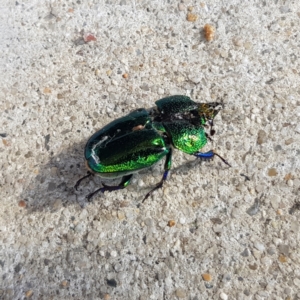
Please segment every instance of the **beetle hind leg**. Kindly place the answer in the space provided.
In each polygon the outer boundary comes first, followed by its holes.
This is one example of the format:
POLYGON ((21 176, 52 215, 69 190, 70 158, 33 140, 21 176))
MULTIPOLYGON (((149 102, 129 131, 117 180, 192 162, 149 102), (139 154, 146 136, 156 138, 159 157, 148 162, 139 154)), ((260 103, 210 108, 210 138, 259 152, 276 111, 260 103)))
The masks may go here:
POLYGON ((213 159, 214 156, 218 156, 224 163, 230 167, 232 166, 221 156, 214 151, 215 150, 211 150, 207 152, 202 153, 204 152, 197 152, 193 155, 203 160, 209 160, 213 159))
POLYGON ((109 191, 109 192, 117 190, 126 188, 128 186, 133 175, 131 174, 129 175, 123 176, 122 180, 120 184, 115 186, 108 186, 102 183, 103 187, 102 187, 98 189, 86 196, 86 198, 89 202, 93 196, 100 192, 105 193, 103 192, 109 191))
POLYGON ((164 169, 165 170, 163 176, 161 180, 153 189, 148 192, 142 201, 142 203, 156 190, 160 188, 162 188, 164 181, 166 181, 169 172, 171 168, 172 154, 172 149, 170 148, 169 152, 167 154, 165 162, 164 169))
POLYGON ((74 187, 76 191, 77 189, 78 191, 78 188, 81 182, 85 179, 93 175, 90 171, 88 171, 86 176, 84 176, 77 181, 74 187))

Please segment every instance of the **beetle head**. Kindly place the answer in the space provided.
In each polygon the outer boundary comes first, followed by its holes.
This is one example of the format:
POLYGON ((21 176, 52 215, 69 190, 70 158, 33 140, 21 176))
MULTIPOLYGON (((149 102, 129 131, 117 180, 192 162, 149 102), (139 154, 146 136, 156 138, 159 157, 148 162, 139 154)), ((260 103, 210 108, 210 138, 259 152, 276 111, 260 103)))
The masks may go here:
POLYGON ((203 125, 207 123, 205 122, 212 122, 215 117, 218 113, 223 107, 223 104, 219 102, 213 102, 209 103, 199 103, 198 108, 198 113, 200 117, 201 121, 201 122, 203 125))
POLYGON ((208 124, 210 127, 210 136, 212 136, 215 134, 215 130, 213 128, 213 120, 218 113, 223 107, 224 106, 223 103, 217 102, 212 102, 210 103, 199 103, 198 106, 198 112, 200 119, 202 125, 206 126, 208 122, 208 124))

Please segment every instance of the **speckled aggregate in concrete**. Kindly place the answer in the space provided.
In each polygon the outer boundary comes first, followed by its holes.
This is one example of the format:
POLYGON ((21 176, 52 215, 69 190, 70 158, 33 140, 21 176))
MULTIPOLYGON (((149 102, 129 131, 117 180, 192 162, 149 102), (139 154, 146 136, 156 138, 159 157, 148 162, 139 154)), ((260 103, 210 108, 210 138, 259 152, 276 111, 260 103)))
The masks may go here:
POLYGON ((2 1, 0 27, 1 43, 0 74, 0 139, 1 170, 0 183, 0 299, 282 299, 300 299, 299 207, 300 169, 300 102, 299 97, 300 5, 298 1, 172 1, 34 1, 2 1), (83 158, 83 148, 88 137, 109 122, 136 108, 153 106, 155 100, 173 94, 189 95, 195 101, 208 102, 223 99, 226 108, 216 117, 214 141, 203 150, 215 149, 233 165, 230 169, 218 159, 203 163, 175 150, 171 176, 162 189, 156 192, 142 204, 143 196, 161 179, 163 164, 159 164, 135 176, 130 186, 125 190, 99 195, 89 204, 84 197, 100 185, 99 178, 85 182, 77 192, 72 189, 76 181, 86 173, 83 158), (205 23, 216 27, 215 37, 210 43, 202 36, 205 23))

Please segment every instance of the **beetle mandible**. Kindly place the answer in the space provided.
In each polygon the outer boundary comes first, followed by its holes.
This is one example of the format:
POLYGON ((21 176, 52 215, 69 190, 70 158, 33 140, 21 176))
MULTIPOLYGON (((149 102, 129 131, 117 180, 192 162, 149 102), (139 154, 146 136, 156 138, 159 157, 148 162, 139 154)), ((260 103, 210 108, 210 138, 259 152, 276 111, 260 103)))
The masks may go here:
POLYGON ((213 150, 206 152, 200 152, 210 138, 215 132, 213 128, 213 121, 215 117, 222 108, 222 103, 218 102, 204 103, 196 103, 186 96, 178 95, 174 95, 155 101, 156 107, 148 110, 143 108, 135 110, 127 115, 113 121, 92 135, 86 144, 84 152, 88 171, 87 175, 78 180, 75 186, 76 190, 83 179, 87 178, 95 174, 103 178, 115 178, 122 177, 120 184, 115 186, 109 186, 105 185, 86 196, 89 201, 98 192, 112 191, 122 189, 128 186, 134 173, 143 169, 148 168, 160 160, 165 156, 164 172, 163 176, 159 183, 151 190, 146 195, 143 200, 147 199, 154 191, 162 187, 164 182, 167 178, 171 165, 173 148, 194 156, 203 160, 209 160, 217 155, 226 165, 231 166, 228 162, 213 150), (209 135, 204 131, 208 124, 210 127, 209 135))

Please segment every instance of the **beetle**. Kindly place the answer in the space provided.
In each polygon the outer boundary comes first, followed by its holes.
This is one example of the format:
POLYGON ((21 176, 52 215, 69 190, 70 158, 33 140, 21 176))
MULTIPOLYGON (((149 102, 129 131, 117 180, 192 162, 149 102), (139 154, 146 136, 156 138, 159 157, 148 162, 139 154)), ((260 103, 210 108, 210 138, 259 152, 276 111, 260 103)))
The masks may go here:
POLYGON ((211 140, 210 136, 214 135, 213 122, 214 118, 222 108, 222 103, 218 102, 204 103, 196 103, 187 96, 179 95, 175 95, 163 98, 155 102, 156 107, 147 110, 143 108, 138 109, 131 112, 127 115, 113 121, 92 135, 87 142, 85 148, 84 152, 86 163, 88 170, 87 175, 78 180, 75 186, 76 191, 82 180, 96 174, 103 178, 115 178, 122 177, 121 182, 115 186, 109 186, 105 184, 100 188, 86 196, 89 201, 96 193, 122 189, 128 186, 134 173, 143 169, 148 168, 165 157, 164 172, 161 180, 157 183, 155 187, 147 193, 143 200, 147 199, 154 191, 162 187, 166 179, 171 168, 172 154, 173 148, 194 156, 203 160, 209 160, 217 155, 226 165, 231 166, 228 162, 213 150, 206 152, 200 152, 207 142, 207 139, 211 140), (204 130, 210 125, 210 130, 209 134, 204 130))

